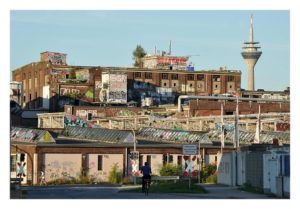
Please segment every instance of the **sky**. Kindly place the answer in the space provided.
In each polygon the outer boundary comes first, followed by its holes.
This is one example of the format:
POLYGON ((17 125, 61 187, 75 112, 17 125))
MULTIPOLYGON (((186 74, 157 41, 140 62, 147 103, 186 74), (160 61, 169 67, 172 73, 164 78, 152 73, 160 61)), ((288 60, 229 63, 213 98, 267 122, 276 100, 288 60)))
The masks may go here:
POLYGON ((244 41, 249 40, 250 15, 253 13, 254 40, 260 42, 262 54, 255 67, 255 88, 269 90, 283 90, 290 85, 290 14, 288 10, 152 10, 99 10, 95 11, 63 10, 54 10, 50 11, 44 10, 10 10, 10 66, 13 70, 29 63, 39 61, 41 52, 50 51, 67 53, 67 62, 71 65, 102 66, 112 66, 125 67, 132 66, 132 52, 138 43, 150 54, 154 53, 155 47, 159 50, 168 51, 170 39, 172 43, 172 55, 187 56, 191 55, 190 60, 195 66, 196 70, 208 70, 223 67, 232 70, 240 70, 242 74, 241 88, 247 89, 247 69, 241 54, 244 41))

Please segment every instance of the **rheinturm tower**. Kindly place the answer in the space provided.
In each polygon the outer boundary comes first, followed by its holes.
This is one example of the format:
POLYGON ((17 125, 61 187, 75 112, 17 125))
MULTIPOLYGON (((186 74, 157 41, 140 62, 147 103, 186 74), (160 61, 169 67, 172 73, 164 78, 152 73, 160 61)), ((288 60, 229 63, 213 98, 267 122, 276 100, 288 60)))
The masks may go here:
POLYGON ((253 91, 254 89, 255 91, 254 84, 254 67, 260 57, 262 53, 263 52, 259 51, 259 48, 261 48, 258 44, 260 43, 258 42, 254 42, 253 29, 253 20, 252 22, 253 15, 251 15, 250 20, 250 27, 249 42, 244 42, 243 52, 241 53, 244 59, 247 66, 248 72, 248 86, 247 90, 253 91))

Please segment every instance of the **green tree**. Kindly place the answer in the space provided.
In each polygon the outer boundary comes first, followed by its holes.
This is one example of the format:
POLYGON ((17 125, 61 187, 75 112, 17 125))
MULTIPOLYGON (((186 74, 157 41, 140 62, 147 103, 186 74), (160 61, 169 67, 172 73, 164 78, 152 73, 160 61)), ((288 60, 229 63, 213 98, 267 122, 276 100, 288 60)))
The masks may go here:
POLYGON ((137 67, 141 67, 141 58, 143 58, 146 54, 146 52, 141 45, 137 45, 134 51, 133 52, 133 60, 135 60, 134 66, 137 67))

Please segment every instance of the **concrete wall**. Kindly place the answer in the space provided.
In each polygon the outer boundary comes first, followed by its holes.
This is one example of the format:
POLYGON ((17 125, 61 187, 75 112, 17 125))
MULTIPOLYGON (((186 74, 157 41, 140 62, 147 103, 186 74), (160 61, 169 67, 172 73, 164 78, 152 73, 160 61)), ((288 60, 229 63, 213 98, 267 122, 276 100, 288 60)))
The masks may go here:
POLYGON ((250 184, 251 186, 261 188, 263 187, 263 153, 259 152, 253 152, 246 155, 246 182, 250 184))
POLYGON ((237 155, 237 185, 238 185, 242 186, 245 182, 246 184, 246 158, 247 152, 238 152, 237 155))
POLYGON ((220 161, 218 164, 218 168, 217 183, 231 186, 235 186, 236 184, 236 161, 235 156, 236 158, 236 153, 232 152, 233 153, 223 153, 223 155, 219 154, 218 159, 219 157, 220 161))

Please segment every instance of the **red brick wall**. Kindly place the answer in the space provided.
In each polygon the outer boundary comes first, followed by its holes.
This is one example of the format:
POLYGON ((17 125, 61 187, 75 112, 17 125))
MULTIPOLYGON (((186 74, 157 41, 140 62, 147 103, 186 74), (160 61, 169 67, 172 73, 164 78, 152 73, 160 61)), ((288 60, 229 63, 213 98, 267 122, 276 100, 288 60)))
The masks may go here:
MULTIPOLYGON (((194 116, 201 116, 216 115, 220 115, 221 106, 221 102, 212 101, 208 101, 198 100, 191 100, 190 103, 190 113, 194 116)), ((261 109, 261 113, 276 112, 290 112, 290 105, 286 103, 282 103, 281 105, 278 103, 261 103, 260 105, 261 109)), ((239 105, 239 113, 242 114, 251 114, 258 113, 259 105, 258 103, 250 102, 240 102, 239 105)), ((236 108, 236 102, 225 102, 223 108, 224 106, 224 112, 235 112, 236 108)))

